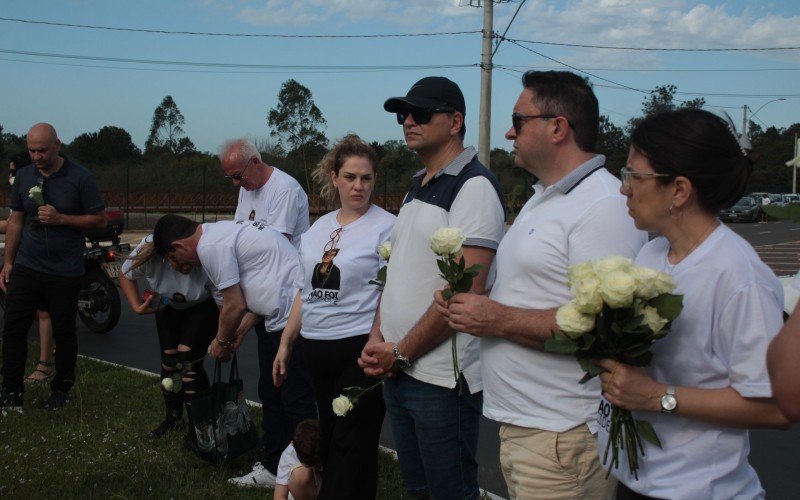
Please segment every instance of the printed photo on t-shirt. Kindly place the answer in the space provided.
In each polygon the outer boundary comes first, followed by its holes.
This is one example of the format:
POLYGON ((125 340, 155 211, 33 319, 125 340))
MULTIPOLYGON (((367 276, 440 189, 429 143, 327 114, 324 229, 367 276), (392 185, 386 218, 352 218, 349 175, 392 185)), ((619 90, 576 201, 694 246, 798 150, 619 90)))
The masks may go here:
POLYGON ((339 251, 338 247, 324 251, 321 261, 315 265, 312 276, 311 284, 313 289, 340 290, 340 269, 335 265, 333 261, 339 251))

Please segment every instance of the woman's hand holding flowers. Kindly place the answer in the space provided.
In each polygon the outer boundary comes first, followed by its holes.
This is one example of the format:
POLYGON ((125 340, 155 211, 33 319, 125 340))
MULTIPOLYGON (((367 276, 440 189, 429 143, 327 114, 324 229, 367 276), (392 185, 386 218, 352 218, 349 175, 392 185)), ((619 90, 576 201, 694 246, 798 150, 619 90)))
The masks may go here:
POLYGON ((650 377, 642 367, 636 367, 608 359, 596 360, 594 364, 606 370, 599 375, 604 398, 610 403, 628 411, 648 411, 657 412, 661 410, 660 399, 666 390, 666 385, 657 382, 650 377))

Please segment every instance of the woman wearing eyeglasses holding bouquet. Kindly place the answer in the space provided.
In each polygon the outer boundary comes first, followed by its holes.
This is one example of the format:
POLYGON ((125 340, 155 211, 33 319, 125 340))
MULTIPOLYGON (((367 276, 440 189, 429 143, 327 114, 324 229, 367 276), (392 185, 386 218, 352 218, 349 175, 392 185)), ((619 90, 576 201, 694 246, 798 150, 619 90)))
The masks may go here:
POLYGON ((305 274, 304 287, 296 296, 273 368, 273 375, 276 386, 292 374, 287 372, 288 360, 297 336, 302 335, 303 349, 312 373, 322 433, 323 482, 318 498, 375 499, 377 484, 377 449, 385 408, 380 390, 373 390, 361 397, 357 405, 344 416, 335 416, 331 402, 342 393, 344 388, 354 386, 369 387, 378 381, 366 376, 356 362, 366 343, 380 295, 380 287, 373 282, 384 262, 376 251, 390 236, 395 217, 370 202, 377 171, 378 158, 374 150, 357 136, 348 134, 323 158, 314 174, 314 179, 322 185, 321 196, 341 207, 319 218, 302 237, 300 255, 305 274))
MULTIPOLYGON (((601 376, 604 397, 598 414, 600 422, 608 402, 635 412, 634 418, 651 422, 662 448, 644 442, 644 456, 639 458, 638 480, 630 474, 625 454, 621 452, 619 467, 610 471, 621 481, 617 498, 679 498, 684 499, 763 498, 764 492, 754 469, 748 464, 749 445, 748 428, 785 427, 788 423, 773 401, 765 360, 767 347, 782 325, 782 289, 774 274, 761 260, 749 244, 717 219, 718 211, 733 204, 743 193, 752 170, 752 162, 737 140, 732 124, 707 111, 685 108, 648 117, 632 132, 628 165, 621 170, 622 192, 636 227, 660 235, 642 248, 635 263, 671 274, 678 286, 674 293, 683 295, 683 310, 666 337, 655 343, 652 365, 645 370, 605 359, 599 363, 606 370, 601 376)), ((601 460, 608 440, 608 428, 602 426, 598 435, 601 460)))

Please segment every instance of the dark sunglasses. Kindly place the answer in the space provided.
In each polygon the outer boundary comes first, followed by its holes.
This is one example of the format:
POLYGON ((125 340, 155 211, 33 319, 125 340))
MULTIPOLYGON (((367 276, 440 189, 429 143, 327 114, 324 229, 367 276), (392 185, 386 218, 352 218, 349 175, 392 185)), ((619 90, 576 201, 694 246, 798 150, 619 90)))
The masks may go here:
POLYGON ((429 123, 434 113, 453 113, 457 110, 447 107, 441 107, 437 108, 417 108, 410 110, 401 111, 396 113, 398 124, 403 125, 410 114, 416 124, 421 125, 429 123))
POLYGON ((246 171, 249 167, 251 163, 249 160, 247 164, 241 172, 239 172, 232 174, 228 175, 224 175, 224 179, 229 180, 242 181, 244 175, 246 171))
MULTIPOLYGON (((559 115, 548 114, 534 115, 524 115, 517 113, 512 113, 512 125, 516 134, 519 134, 523 124, 529 120, 536 119, 553 119, 558 117, 559 115)), ((575 128, 573 124, 567 119, 568 126, 574 130, 575 128)))

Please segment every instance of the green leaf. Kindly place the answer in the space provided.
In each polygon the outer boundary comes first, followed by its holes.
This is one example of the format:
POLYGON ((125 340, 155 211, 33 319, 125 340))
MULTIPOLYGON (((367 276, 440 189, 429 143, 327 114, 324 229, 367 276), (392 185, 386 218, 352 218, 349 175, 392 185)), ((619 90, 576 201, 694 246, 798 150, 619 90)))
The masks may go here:
POLYGON ((579 346, 572 340, 562 334, 554 332, 552 338, 545 341, 544 348, 545 352, 549 352, 559 354, 573 354, 579 350, 579 346))
POLYGON ((446 261, 445 263, 443 259, 437 259, 437 264, 442 276, 446 281, 448 276, 448 271, 446 261))
POLYGON ((657 296, 649 301, 650 304, 657 309, 660 316, 671 321, 677 318, 682 309, 682 303, 683 295, 678 295, 665 293, 657 296))
POLYGON ((473 282, 473 276, 462 276, 455 285, 455 291, 465 293, 463 292, 468 292, 471 290, 473 282))
POLYGON ((651 423, 647 421, 641 420, 636 420, 636 428, 638 432, 640 437, 646 441, 660 448, 662 448, 661 442, 657 436, 655 431, 651 423))
POLYGON ((387 265, 383 265, 379 270, 377 274, 376 280, 382 283, 386 282, 387 269, 387 265))
POLYGON ((454 292, 449 288, 444 288, 446 289, 442 290, 442 295, 444 299, 445 300, 449 300, 454 294, 454 292))
POLYGON ((473 276, 476 276, 480 271, 483 267, 483 266, 479 264, 475 264, 464 270, 464 274, 469 274, 473 276))
POLYGON ((577 360, 581 367, 586 373, 586 374, 580 383, 584 383, 594 377, 598 375, 604 371, 602 368, 594 364, 590 359, 584 358, 579 358, 577 360))

